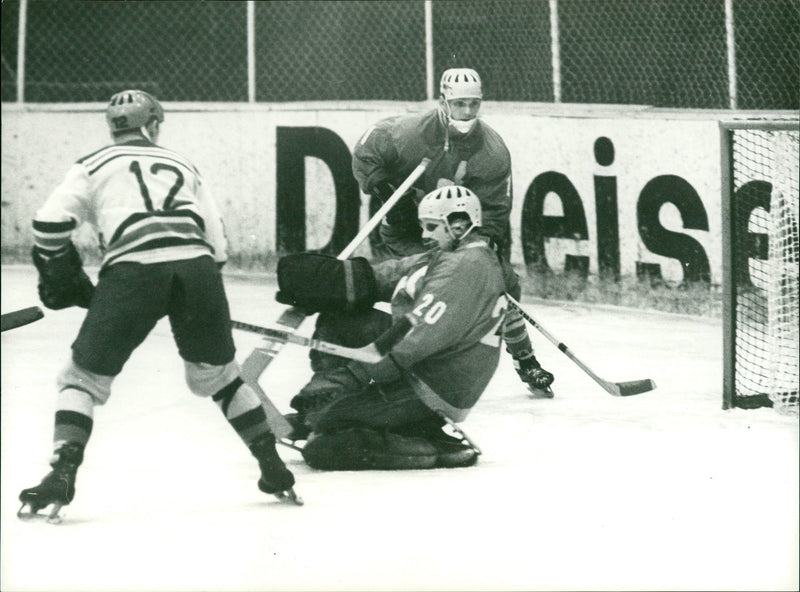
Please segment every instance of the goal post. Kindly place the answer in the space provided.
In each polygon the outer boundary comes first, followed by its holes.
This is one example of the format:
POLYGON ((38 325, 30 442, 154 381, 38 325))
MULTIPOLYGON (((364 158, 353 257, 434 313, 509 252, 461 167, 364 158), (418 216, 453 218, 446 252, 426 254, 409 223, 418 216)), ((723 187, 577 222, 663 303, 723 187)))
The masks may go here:
POLYGON ((800 364, 798 297, 798 171, 800 165, 800 124, 796 121, 759 121, 721 122, 723 307, 723 409, 773 407, 780 411, 798 415, 798 368, 800 364))

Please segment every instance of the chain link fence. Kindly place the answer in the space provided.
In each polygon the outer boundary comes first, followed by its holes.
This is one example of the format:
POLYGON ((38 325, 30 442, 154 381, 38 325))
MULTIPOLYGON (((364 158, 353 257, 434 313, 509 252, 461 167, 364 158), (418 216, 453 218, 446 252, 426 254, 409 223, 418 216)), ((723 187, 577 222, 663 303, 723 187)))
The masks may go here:
POLYGON ((668 108, 800 109, 800 4, 795 0, 524 0, 240 1, 110 1, 2 0, 2 101, 35 103, 106 101, 112 93, 130 86, 149 90, 165 101, 246 102, 377 100, 419 101, 435 97, 435 78, 447 67, 473 67, 483 75, 488 100, 505 101, 634 104, 668 108))

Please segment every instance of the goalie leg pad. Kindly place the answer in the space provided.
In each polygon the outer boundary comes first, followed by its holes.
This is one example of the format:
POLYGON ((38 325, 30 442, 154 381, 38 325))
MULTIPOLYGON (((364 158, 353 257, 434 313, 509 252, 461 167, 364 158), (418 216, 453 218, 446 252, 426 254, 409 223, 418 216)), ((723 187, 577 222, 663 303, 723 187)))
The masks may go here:
POLYGON ((311 435, 302 451, 303 458, 311 468, 323 470, 401 470, 430 469, 436 466, 438 453, 437 448, 429 442, 421 438, 406 436, 364 428, 350 428, 336 432, 311 435))
POLYGON ((341 260, 334 257, 316 253, 301 253, 284 256, 278 261, 277 271, 279 290, 275 296, 278 302, 300 308, 309 313, 328 311, 352 311, 369 309, 377 300, 377 284, 370 264, 364 256, 341 260))

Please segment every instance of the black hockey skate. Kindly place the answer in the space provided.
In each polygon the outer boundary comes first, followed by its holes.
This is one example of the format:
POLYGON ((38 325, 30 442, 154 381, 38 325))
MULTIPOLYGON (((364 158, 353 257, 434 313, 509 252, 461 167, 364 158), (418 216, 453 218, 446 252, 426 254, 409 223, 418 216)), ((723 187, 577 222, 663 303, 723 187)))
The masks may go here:
POLYGON ((248 448, 258 461, 261 475, 258 481, 258 487, 260 491, 276 496, 279 500, 287 500, 297 505, 303 505, 303 501, 295 492, 293 488, 295 481, 293 474, 288 470, 276 450, 274 436, 270 433, 257 440, 248 448))
POLYGON ((553 398, 554 394, 550 385, 554 382, 554 375, 542 368, 535 356, 519 360, 514 359, 514 366, 520 378, 528 387, 531 393, 531 398, 553 398))
POLYGON ((429 441, 438 449, 437 462, 436 466, 440 468, 456 468, 473 466, 477 462, 480 451, 472 445, 461 438, 450 435, 440 430, 429 436, 429 441))
POLYGON ((451 421, 445 419, 445 425, 440 421, 423 422, 398 429, 400 434, 422 438, 434 446, 437 452, 434 468, 453 468, 473 466, 477 461, 481 451, 466 435, 458 426, 451 421), (453 433, 448 433, 448 429, 453 433))
POLYGON ((50 465, 54 468, 42 481, 39 485, 22 491, 19 497, 22 504, 17 516, 23 520, 42 519, 54 524, 60 523, 61 519, 59 512, 62 507, 69 504, 74 499, 76 475, 78 467, 83 461, 84 445, 74 442, 68 442, 61 445, 55 453, 50 465), (39 511, 48 507, 51 506, 50 512, 40 515, 39 511))

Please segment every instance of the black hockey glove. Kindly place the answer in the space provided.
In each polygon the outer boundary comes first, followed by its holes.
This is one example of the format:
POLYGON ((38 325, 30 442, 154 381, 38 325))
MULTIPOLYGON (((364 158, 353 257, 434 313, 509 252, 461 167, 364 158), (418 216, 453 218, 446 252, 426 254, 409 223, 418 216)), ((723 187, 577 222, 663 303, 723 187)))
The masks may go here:
POLYGON ((354 257, 342 260, 331 256, 318 253, 298 253, 284 256, 278 261, 277 276, 279 289, 275 297, 278 302, 301 308, 309 314, 325 311, 346 311, 369 310, 378 299, 378 289, 372 266, 365 257, 354 257))
POLYGON ((291 400, 290 406, 302 414, 307 414, 311 412, 318 411, 339 398, 358 393, 371 386, 396 380, 401 377, 401 371, 390 355, 375 364, 368 364, 356 361, 351 361, 341 367, 315 374, 311 381, 291 400))
POLYGON ((32 250, 32 259, 39 273, 38 292, 43 305, 50 309, 57 310, 73 306, 88 308, 94 291, 94 286, 88 276, 83 270, 81 258, 73 244, 69 242, 63 249, 53 252, 34 246, 32 250))
MULTIPOLYGON (((424 195, 422 190, 412 187, 401 197, 386 215, 386 222, 392 225, 396 225, 411 222, 415 225, 417 224, 417 205, 424 195)), ((370 193, 379 200, 383 204, 391 197, 396 188, 390 183, 385 181, 376 185, 370 193)))

